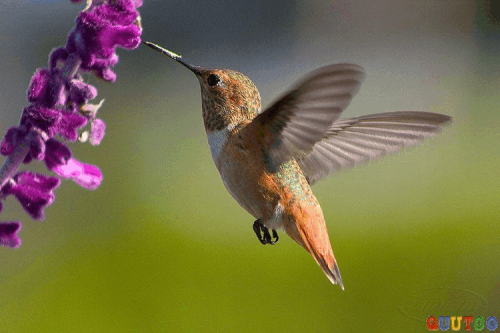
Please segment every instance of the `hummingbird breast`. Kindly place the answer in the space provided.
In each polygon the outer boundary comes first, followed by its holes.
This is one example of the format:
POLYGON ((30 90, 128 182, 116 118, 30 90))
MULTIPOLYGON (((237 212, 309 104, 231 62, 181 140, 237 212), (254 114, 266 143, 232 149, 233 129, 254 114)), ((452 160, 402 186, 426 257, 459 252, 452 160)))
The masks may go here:
POLYGON ((299 166, 295 160, 290 160, 279 167, 276 173, 271 174, 266 171, 263 155, 255 139, 246 137, 239 133, 238 129, 233 126, 218 131, 211 131, 207 132, 212 157, 220 174, 226 188, 233 198, 249 213, 257 219, 261 219, 269 227, 276 229, 282 227, 281 215, 296 210, 301 207, 303 212, 311 210, 321 210, 317 201, 311 190, 309 185, 299 166))

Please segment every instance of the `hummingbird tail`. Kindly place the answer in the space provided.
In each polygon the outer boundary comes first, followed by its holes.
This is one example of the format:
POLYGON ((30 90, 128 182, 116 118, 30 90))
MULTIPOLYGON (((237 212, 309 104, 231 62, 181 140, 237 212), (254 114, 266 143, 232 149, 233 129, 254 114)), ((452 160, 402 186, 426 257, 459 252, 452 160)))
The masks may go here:
POLYGON ((300 245, 306 249, 310 253, 321 268, 332 284, 339 284, 339 285, 343 291, 344 287, 338 266, 334 256, 324 218, 312 221, 312 220, 306 218, 293 221, 285 222, 284 227, 287 234, 300 245))

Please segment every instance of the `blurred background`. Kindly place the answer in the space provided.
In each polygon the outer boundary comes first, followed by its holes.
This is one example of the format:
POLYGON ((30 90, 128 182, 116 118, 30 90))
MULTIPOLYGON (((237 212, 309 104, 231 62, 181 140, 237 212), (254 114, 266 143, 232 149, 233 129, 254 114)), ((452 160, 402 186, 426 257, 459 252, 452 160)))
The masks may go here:
MULTIPOLYGON (((146 1, 141 10, 145 38, 183 55, 188 61, 206 67, 227 67, 246 73, 259 87, 264 105, 268 105, 306 72, 327 64, 350 61, 366 68, 367 79, 346 112, 345 117, 399 110, 419 110, 443 113, 454 118, 441 135, 400 154, 329 177, 313 187, 323 209, 346 289, 331 285, 311 257, 284 234, 277 246, 261 246, 252 230, 253 219, 226 192, 211 158, 203 127, 199 86, 193 74, 180 65, 143 46, 133 51, 118 50, 117 81, 111 85, 87 76, 105 100, 99 116, 107 123, 107 135, 99 147, 76 143, 71 146, 77 159, 100 166, 105 180, 96 191, 86 191, 70 181, 63 181, 43 222, 32 221, 11 197, 5 202, 2 221, 22 220, 22 246, 18 249, 0 248, 0 332, 176 331, 374 331, 426 331, 425 320, 429 315, 487 316, 500 314, 500 115, 500 4, 496 1, 448 0, 300 1, 268 0, 198 1, 146 1)), ((81 7, 59 0, 3 0, 0 12, 0 133, 17 124, 26 104, 25 92, 35 68, 46 67, 51 48, 63 45, 81 7)), ((43 166, 31 163, 29 168, 48 173, 43 166)))

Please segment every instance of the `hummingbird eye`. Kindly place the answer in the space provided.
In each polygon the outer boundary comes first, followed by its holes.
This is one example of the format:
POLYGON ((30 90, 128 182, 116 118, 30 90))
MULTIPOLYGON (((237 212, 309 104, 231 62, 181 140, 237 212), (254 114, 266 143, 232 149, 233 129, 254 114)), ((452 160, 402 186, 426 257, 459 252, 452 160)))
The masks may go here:
POLYGON ((216 85, 221 81, 219 77, 215 74, 210 74, 207 79, 207 82, 209 86, 214 87, 216 85))

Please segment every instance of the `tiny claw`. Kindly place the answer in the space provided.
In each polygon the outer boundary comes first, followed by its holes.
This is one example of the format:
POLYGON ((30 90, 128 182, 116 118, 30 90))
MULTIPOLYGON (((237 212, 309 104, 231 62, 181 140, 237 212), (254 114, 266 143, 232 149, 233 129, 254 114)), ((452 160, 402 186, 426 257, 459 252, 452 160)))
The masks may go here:
POLYGON ((263 226, 260 222, 260 220, 256 220, 253 225, 253 229, 258 239, 261 243, 261 244, 265 245, 266 243, 266 242, 264 238, 261 233, 262 228, 263 226))
POLYGON ((259 241, 264 245, 269 244, 274 245, 279 239, 279 237, 276 231, 277 230, 272 229, 272 238, 268 228, 260 222, 260 219, 259 219, 255 221, 253 225, 253 229, 259 241))
POLYGON ((277 231, 274 229, 272 229, 272 234, 274 238, 273 242, 272 240, 270 244, 273 245, 277 243, 279 239, 279 237, 277 231))
POLYGON ((261 229, 263 233, 263 237, 265 241, 266 244, 271 244, 272 242, 271 234, 269 233, 269 229, 263 225, 262 224, 261 229))

